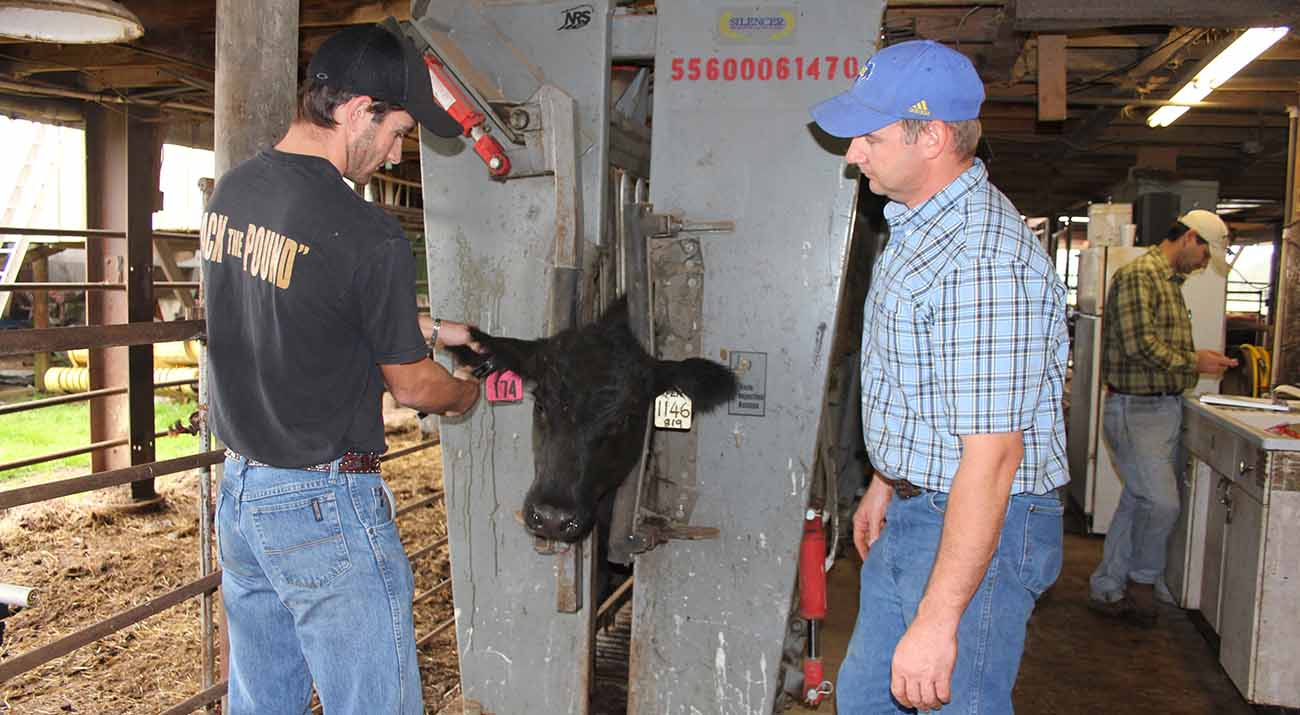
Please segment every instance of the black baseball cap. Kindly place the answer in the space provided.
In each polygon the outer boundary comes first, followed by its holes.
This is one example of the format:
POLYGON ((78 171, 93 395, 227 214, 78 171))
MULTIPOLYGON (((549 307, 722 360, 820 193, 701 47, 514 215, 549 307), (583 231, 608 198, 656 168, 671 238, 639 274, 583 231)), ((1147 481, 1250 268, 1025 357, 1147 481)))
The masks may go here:
POLYGON ((398 105, 411 114, 422 127, 441 137, 456 137, 463 133, 461 126, 435 102, 428 70, 420 53, 410 39, 379 24, 348 27, 329 37, 312 57, 308 67, 308 78, 322 84, 398 105))

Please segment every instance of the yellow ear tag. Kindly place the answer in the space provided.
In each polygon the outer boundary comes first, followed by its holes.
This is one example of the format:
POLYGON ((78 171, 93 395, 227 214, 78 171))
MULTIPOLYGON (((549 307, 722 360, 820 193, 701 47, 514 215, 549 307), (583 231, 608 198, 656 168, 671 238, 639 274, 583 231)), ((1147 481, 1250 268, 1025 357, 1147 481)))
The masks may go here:
POLYGON ((656 428, 686 431, 690 430, 692 423, 692 401, 688 396, 676 391, 668 391, 656 397, 654 409, 654 424, 656 428))

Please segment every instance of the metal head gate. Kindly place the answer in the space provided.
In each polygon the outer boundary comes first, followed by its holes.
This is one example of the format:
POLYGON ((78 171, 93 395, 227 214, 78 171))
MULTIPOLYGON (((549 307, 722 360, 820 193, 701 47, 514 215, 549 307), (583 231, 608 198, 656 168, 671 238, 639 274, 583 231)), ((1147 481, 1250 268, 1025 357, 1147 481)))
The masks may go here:
MULTIPOLYGON (((626 291, 645 343, 661 358, 706 357, 729 365, 740 375, 741 391, 727 407, 699 418, 690 433, 656 433, 648 440, 644 473, 630 476, 618 498, 610 557, 635 562, 629 713, 770 713, 776 703, 783 640, 791 604, 858 181, 813 134, 806 108, 850 84, 879 32, 881 0, 802 0, 768 5, 689 0, 660 2, 656 16, 616 9, 613 2, 416 2, 412 29, 483 107, 512 169, 496 178, 465 142, 423 136, 422 153, 431 307, 435 315, 474 322, 494 334, 536 339, 590 317, 615 294, 626 291), (611 96, 611 66, 640 65, 619 97, 611 96)), ((467 703, 491 713, 587 713, 596 621, 593 544, 541 553, 514 516, 533 477, 531 402, 481 404, 468 417, 441 421, 448 519, 463 691, 467 703)))

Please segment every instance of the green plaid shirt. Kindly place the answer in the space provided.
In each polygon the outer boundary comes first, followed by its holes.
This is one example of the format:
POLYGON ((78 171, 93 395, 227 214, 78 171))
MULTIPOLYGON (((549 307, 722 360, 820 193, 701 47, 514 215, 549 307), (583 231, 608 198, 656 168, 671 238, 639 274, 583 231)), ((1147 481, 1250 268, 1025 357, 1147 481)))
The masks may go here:
POLYGON ((1159 246, 1155 246, 1141 257, 1116 272, 1106 298, 1103 323, 1103 380, 1117 391, 1134 394, 1177 393, 1193 388, 1197 382, 1196 359, 1190 315, 1182 293, 1183 275, 1176 272, 1159 246))

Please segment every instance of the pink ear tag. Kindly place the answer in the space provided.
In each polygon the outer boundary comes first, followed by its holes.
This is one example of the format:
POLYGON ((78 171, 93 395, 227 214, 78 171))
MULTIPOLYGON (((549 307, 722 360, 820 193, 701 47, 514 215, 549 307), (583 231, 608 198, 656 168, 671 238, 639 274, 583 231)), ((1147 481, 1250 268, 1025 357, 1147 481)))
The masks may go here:
POLYGON ((523 382, 520 376, 508 370, 503 370, 488 375, 485 386, 486 397, 489 402, 517 402, 523 400, 523 382))

